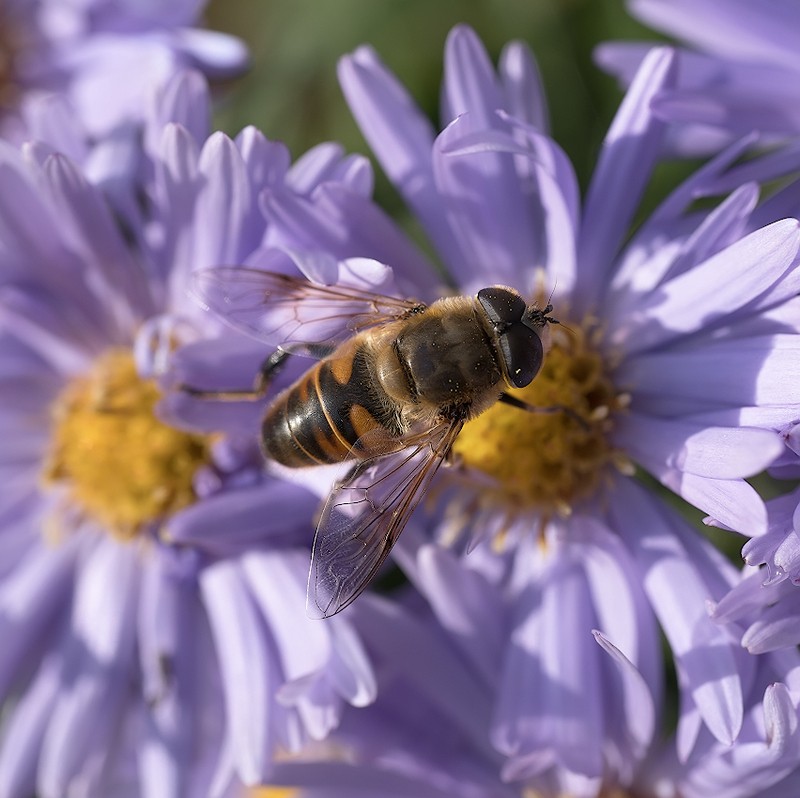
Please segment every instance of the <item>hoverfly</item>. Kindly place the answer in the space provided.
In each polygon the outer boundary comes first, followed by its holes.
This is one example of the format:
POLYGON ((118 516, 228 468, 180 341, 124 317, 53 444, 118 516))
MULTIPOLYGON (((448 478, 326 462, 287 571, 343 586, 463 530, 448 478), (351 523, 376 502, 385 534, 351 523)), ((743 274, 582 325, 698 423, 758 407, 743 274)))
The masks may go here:
MULTIPOLYGON (((500 400, 527 410, 535 409, 504 393, 506 388, 527 386, 541 369, 544 353, 541 335, 548 323, 556 323, 550 303, 542 309, 526 303, 516 290, 502 286, 486 287, 473 296, 446 297, 429 304, 385 295, 351 285, 320 285, 281 273, 241 267, 222 267, 196 272, 195 291, 205 305, 233 327, 279 348, 264 363, 253 391, 217 392, 218 398, 262 397, 273 374, 289 355, 315 356, 319 361, 271 401, 263 418, 260 443, 266 457, 293 468, 354 461, 354 468, 330 491, 314 535, 306 607, 309 617, 329 617, 347 607, 361 593, 382 565, 465 423, 500 400)), ((183 386, 201 397, 213 394, 183 386)))

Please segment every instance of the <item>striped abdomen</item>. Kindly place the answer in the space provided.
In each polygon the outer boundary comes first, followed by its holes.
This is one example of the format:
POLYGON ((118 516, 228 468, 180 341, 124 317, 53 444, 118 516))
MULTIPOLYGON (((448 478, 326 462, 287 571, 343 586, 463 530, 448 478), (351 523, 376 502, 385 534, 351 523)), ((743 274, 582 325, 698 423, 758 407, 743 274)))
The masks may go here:
POLYGON ((278 396, 268 410, 262 425, 262 445, 267 456, 286 466, 295 467, 335 463, 359 455, 351 448, 366 433, 376 429, 384 440, 397 426, 385 400, 381 401, 381 393, 365 352, 363 339, 358 336, 341 346, 328 358, 321 361, 294 384, 278 396))

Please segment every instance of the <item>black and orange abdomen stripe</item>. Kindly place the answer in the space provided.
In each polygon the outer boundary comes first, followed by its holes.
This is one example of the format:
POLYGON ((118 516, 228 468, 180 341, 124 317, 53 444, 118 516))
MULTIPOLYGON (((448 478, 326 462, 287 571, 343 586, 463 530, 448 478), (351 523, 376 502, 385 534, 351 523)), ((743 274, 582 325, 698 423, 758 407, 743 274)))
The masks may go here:
POLYGON ((368 456, 372 452, 353 450, 355 443, 371 430, 380 430, 382 436, 396 434, 397 423, 381 396, 382 391, 376 380, 359 336, 341 345, 330 357, 323 360, 277 397, 265 416, 262 427, 262 445, 267 456, 288 467, 300 467, 340 462, 348 458, 368 456))

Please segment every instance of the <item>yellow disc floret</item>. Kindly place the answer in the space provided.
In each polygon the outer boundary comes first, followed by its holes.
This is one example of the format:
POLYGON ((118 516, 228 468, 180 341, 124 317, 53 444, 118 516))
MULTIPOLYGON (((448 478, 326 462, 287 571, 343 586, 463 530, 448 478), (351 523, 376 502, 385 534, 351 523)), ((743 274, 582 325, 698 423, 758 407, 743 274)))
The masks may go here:
POLYGON ((209 461, 209 445, 206 438, 169 427, 156 417, 154 408, 161 395, 153 381, 139 378, 130 350, 114 349, 100 357, 89 372, 70 381, 54 405, 51 450, 43 475, 45 486, 59 485, 64 488, 70 501, 83 515, 96 521, 120 539, 131 539, 146 525, 194 502, 193 479, 198 468, 209 461))
POLYGON ((541 370, 528 387, 507 391, 510 395, 536 408, 539 412, 529 412, 500 402, 466 424, 456 441, 454 452, 463 464, 487 474, 496 486, 483 491, 483 498, 505 510, 535 510, 545 514, 568 514, 575 503, 593 495, 609 462, 624 467, 619 454, 610 447, 609 438, 615 414, 626 405, 628 395, 617 393, 609 375, 609 365, 598 351, 599 331, 590 322, 576 329, 557 329, 541 370))

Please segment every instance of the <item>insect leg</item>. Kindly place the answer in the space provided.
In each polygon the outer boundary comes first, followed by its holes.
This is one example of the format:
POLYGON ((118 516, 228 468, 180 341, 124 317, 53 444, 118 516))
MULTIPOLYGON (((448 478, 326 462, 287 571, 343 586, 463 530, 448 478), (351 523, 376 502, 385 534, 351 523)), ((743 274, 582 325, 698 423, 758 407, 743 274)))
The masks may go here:
POLYGON ((563 413, 567 415, 578 423, 584 428, 588 430, 589 426, 585 420, 580 415, 570 408, 562 405, 540 406, 532 405, 508 394, 504 392, 499 396, 499 401, 510 406, 518 408, 527 412, 538 413, 563 413))
POLYGON ((234 389, 212 390, 201 389, 185 384, 178 385, 178 389, 192 396, 210 400, 225 401, 255 401, 264 397, 269 388, 270 383, 278 374, 290 356, 295 355, 302 355, 319 359, 326 357, 335 349, 334 345, 326 343, 306 343, 298 342, 283 346, 275 350, 261 363, 252 388, 246 389, 234 389))

